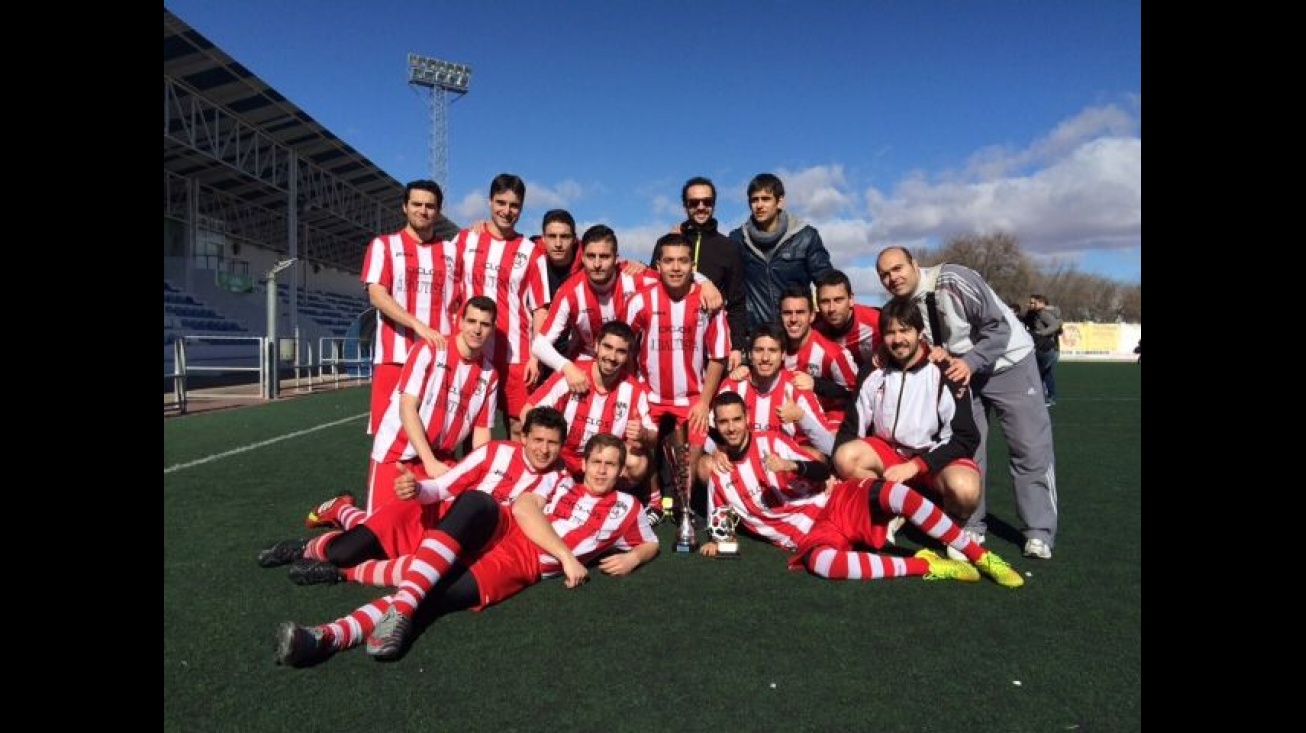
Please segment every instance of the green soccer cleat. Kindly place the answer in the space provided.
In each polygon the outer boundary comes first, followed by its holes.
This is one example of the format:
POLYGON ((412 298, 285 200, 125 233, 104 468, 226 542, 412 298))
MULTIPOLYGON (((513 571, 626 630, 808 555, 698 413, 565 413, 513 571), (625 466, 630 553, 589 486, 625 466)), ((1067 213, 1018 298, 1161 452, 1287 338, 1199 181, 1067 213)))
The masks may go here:
POLYGON ((1025 582, 1023 577, 1004 560, 992 551, 987 551, 975 564, 981 573, 992 579, 1000 585, 1010 588, 1017 588, 1023 586, 1025 582))
POLYGON ((931 549, 922 549, 916 553, 915 557, 925 560, 929 566, 929 572, 922 577, 926 581, 947 580, 954 580, 966 582, 978 582, 980 578, 980 572, 970 564, 941 557, 931 549))

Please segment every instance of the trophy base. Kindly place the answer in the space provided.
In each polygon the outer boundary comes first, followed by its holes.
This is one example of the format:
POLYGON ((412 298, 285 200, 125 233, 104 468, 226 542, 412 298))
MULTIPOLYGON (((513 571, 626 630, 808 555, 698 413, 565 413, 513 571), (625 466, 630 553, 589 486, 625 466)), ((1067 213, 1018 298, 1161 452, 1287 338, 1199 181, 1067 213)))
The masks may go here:
POLYGON ((737 541, 716 541, 717 551, 716 557, 724 559, 737 559, 739 556, 739 546, 737 541))
POLYGON ((695 542, 690 542, 678 541, 674 544, 673 551, 679 553, 690 553, 697 552, 698 548, 698 544, 695 542))

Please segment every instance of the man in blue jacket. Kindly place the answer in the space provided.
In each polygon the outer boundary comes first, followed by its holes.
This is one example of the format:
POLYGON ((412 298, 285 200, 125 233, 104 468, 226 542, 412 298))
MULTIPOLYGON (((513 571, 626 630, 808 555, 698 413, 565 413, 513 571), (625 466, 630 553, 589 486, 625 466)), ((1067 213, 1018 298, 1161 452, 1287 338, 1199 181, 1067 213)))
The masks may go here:
POLYGON ((783 210, 785 192, 783 182, 772 173, 760 173, 751 180, 747 189, 751 217, 742 226, 731 231, 730 236, 738 245, 746 276, 744 282, 749 330, 762 323, 780 323, 779 309, 780 295, 787 287, 798 286, 810 289, 815 281, 833 269, 828 252, 817 229, 783 210))

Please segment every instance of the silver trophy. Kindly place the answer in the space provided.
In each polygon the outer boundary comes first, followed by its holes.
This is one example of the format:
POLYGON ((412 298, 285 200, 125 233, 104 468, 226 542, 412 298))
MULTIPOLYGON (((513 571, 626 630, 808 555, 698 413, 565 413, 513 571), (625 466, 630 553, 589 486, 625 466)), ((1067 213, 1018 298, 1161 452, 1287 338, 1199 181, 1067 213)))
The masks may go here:
POLYGON ((737 558, 739 554, 739 544, 737 539, 736 528, 740 519, 733 507, 721 506, 714 509, 709 519, 708 528, 709 534, 717 548, 716 558, 737 558))
POLYGON ((679 500, 681 507, 681 514, 674 547, 675 552, 695 552, 699 547, 690 509, 690 494, 691 490, 690 469, 688 458, 689 448, 687 444, 674 445, 670 440, 664 443, 664 455, 671 472, 672 488, 679 500))

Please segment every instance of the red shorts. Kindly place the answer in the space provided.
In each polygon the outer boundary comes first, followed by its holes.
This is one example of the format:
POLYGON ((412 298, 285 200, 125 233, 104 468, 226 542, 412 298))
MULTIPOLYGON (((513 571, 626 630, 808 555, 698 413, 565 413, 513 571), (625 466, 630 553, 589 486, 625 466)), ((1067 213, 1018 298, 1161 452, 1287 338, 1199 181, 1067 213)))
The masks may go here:
MULTIPOLYGON (((369 515, 387 504, 399 501, 393 490, 394 481, 400 476, 399 467, 401 463, 420 480, 430 478, 420 459, 414 458, 399 462, 378 463, 374 460, 369 460, 368 491, 368 499, 365 508, 369 515)), ((450 456, 446 456, 437 452, 436 457, 449 467, 455 466, 456 460, 450 456)))
POLYGON ((872 514, 870 506, 870 488, 875 479, 850 479, 837 484, 832 490, 829 500, 818 516, 810 531, 801 542, 797 552, 789 561, 790 567, 802 567, 804 557, 818 547, 828 546, 840 551, 849 551, 859 547, 878 550, 885 545, 887 524, 893 516, 872 514))
MULTIPOLYGON (((884 469, 909 462, 914 459, 904 456, 899 453, 883 439, 876 437, 868 437, 861 440, 873 449, 882 462, 884 469)), ((905 483, 916 490, 928 492, 932 495, 936 495, 935 481, 939 477, 928 469, 921 472, 905 483)), ((979 474, 979 468, 975 461, 969 458, 962 458, 949 462, 944 468, 956 466, 970 468, 979 474)))
MULTIPOLYGON (((666 415, 674 415, 676 427, 687 424, 691 406, 678 406, 666 404, 656 404, 650 403, 650 418, 655 425, 660 426, 662 417, 666 415)), ((706 430, 698 431, 687 427, 687 441, 690 446, 700 447, 704 446, 708 435, 706 430)), ((698 396, 693 396, 690 401, 698 400, 698 396)))
POLYGON ((525 376, 526 362, 515 364, 510 364, 497 370, 500 382, 499 403, 507 418, 514 419, 521 418, 521 412, 528 402, 532 390, 525 382, 525 376))
MULTIPOLYGON (((505 509, 501 515, 500 530, 506 532, 499 541, 470 565, 469 570, 477 582, 481 602, 471 610, 480 610, 503 601, 539 581, 541 572, 539 562, 540 549, 522 533, 511 516, 511 512, 505 509)), ((500 532, 496 531, 496 537, 500 537, 500 532)))
POLYGON ((374 435, 389 406, 393 392, 398 386, 399 379, 404 365, 391 363, 373 364, 372 387, 370 409, 370 416, 367 434, 374 435))
MULTIPOLYGON (((436 527, 452 505, 452 500, 423 505, 415 501, 395 501, 383 507, 381 511, 366 518, 363 523, 377 538, 388 558, 396 558, 414 553, 428 532, 436 527)), ((508 506, 499 505, 499 520, 493 533, 484 546, 491 549, 505 536, 513 524, 511 510, 508 506)))

